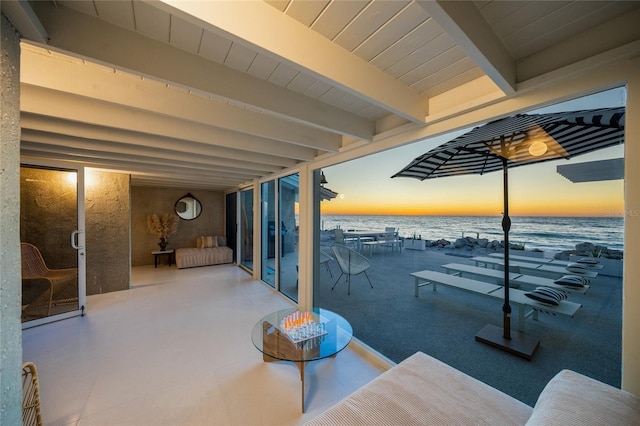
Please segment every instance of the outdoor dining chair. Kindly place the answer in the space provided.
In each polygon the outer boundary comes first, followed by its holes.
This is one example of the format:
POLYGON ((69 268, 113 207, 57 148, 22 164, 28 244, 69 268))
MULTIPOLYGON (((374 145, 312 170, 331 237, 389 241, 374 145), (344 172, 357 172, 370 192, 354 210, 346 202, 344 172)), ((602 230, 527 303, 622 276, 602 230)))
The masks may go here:
POLYGON ((356 251, 345 246, 336 244, 331 247, 337 262, 342 272, 330 290, 333 290, 342 276, 346 274, 347 276, 348 295, 350 295, 350 284, 351 276, 363 273, 369 282, 372 289, 373 286, 366 272, 372 265, 370 261, 364 256, 356 251))
POLYGON ((357 239, 355 238, 347 238, 344 236, 344 232, 341 228, 336 228, 335 230, 334 228, 335 239, 335 243, 338 244, 343 245, 352 244, 355 246, 357 239))

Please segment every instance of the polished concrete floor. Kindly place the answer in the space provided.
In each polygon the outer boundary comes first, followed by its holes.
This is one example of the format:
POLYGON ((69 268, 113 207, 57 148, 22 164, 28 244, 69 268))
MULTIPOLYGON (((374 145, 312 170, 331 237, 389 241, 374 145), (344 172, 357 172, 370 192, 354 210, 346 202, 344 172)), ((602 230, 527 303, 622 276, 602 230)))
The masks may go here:
POLYGON ((25 330, 23 334, 23 358, 36 363, 39 375, 43 416, 46 425, 291 425, 308 421, 384 371, 385 365, 353 343, 336 357, 309 363, 305 372, 306 412, 301 412, 301 386, 299 370, 294 364, 285 362, 265 363, 251 342, 250 333, 255 323, 270 312, 292 306, 291 302, 235 266, 223 265, 180 270, 166 266, 155 268, 148 266, 133 268, 131 290, 87 297, 87 315, 25 330))

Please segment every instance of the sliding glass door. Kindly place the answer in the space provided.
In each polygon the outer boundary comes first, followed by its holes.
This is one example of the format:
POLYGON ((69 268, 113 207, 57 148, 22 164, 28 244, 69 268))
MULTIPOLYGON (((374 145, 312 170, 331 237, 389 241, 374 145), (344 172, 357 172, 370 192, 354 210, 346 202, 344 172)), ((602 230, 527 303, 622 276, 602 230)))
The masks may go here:
POLYGON ((280 226, 276 226, 277 222, 277 217, 275 186, 275 181, 270 181, 261 184, 261 263, 262 267, 261 272, 261 279, 274 288, 276 287, 276 271, 278 267, 279 260, 279 256, 276 255, 280 245, 277 241, 280 235, 280 226))
POLYGON ((262 266, 261 279, 295 301, 298 299, 298 215, 299 193, 299 174, 294 174, 279 179, 261 183, 261 262, 262 266))
POLYGON ((81 314, 84 312, 85 302, 84 199, 84 172, 82 168, 72 169, 27 165, 22 165, 21 170, 20 230, 22 271, 22 321, 25 328, 81 314))
POLYGON ((279 179, 278 196, 279 215, 281 226, 280 253, 281 251, 280 266, 278 270, 279 276, 278 290, 296 302, 298 299, 298 224, 299 194, 299 175, 295 174, 279 179))
POLYGON ((253 263, 254 231, 254 193, 253 189, 248 189, 240 192, 239 209, 240 216, 239 221, 240 227, 238 234, 239 263, 248 270, 252 271, 254 267, 253 263))

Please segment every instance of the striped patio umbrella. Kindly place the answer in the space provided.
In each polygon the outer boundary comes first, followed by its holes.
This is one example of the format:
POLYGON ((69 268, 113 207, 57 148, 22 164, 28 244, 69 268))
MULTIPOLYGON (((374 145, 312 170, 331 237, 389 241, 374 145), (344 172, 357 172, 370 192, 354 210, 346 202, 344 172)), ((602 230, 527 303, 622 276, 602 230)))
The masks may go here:
POLYGON ((543 114, 521 114, 489 122, 439 146, 415 159, 392 177, 409 177, 421 180, 460 175, 488 173, 503 170, 504 207, 502 225, 504 236, 504 284, 503 329, 489 325, 476 335, 476 339, 530 360, 538 344, 537 340, 511 331, 510 319, 511 309, 509 298, 509 234, 510 226, 508 192, 508 168, 564 158, 569 159, 579 155, 624 143, 624 129, 625 107, 618 107, 543 114))

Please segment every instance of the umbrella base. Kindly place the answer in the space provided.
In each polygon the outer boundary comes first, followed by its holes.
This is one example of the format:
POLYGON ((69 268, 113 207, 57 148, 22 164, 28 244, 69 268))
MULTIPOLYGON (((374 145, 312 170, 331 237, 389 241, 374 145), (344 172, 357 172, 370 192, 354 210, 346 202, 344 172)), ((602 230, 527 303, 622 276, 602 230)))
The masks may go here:
POLYGON ((539 344, 539 340, 525 335, 522 333, 511 331, 511 338, 510 340, 503 338, 503 329, 493 325, 487 325, 475 335, 475 340, 489 345, 529 360, 532 360, 533 355, 539 344))

